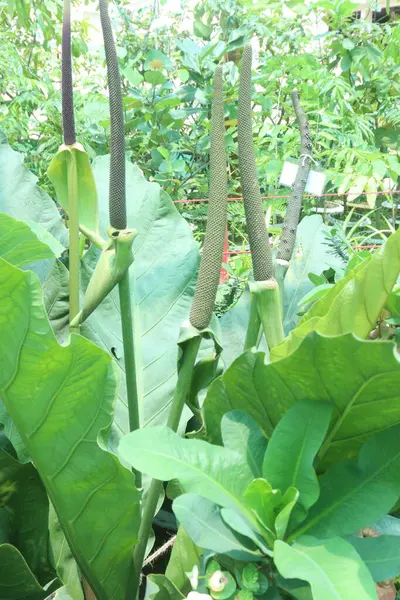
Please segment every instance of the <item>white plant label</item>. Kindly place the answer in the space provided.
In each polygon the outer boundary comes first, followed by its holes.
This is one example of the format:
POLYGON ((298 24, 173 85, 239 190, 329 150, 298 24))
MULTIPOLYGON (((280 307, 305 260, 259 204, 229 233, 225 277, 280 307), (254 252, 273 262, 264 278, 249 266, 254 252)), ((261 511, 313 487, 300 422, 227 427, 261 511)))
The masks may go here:
POLYGON ((289 186, 293 185, 298 169, 298 165, 291 162, 285 161, 283 167, 280 179, 280 184, 283 185, 289 186))
POLYGON ((316 196, 322 196, 323 191, 325 185, 326 177, 325 173, 312 170, 310 170, 305 189, 306 192, 316 196))
MULTIPOLYGON (((306 192, 316 196, 321 196, 325 187, 326 175, 322 172, 318 172, 310 169, 305 189, 306 192)), ((292 186, 296 177, 298 169, 298 165, 292 162, 286 161, 285 160, 280 178, 280 185, 292 186)))

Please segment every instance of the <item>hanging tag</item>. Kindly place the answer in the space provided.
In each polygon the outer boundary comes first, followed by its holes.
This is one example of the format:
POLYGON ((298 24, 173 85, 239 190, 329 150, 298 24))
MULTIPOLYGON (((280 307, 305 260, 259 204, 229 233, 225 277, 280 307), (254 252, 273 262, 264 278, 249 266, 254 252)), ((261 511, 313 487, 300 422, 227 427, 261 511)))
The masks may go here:
POLYGON ((316 196, 322 196, 323 191, 325 185, 326 177, 325 173, 312 170, 310 170, 305 189, 306 192, 316 196))
MULTIPOLYGON (((325 173, 312 170, 310 170, 305 188, 305 192, 317 196, 321 196, 324 189, 326 178, 325 173)), ((294 184, 298 169, 298 165, 285 160, 280 178, 280 184, 291 187, 294 184)))
POLYGON ((280 185, 292 186, 295 180, 296 175, 298 170, 298 165, 292 162, 285 161, 283 167, 280 179, 280 185))

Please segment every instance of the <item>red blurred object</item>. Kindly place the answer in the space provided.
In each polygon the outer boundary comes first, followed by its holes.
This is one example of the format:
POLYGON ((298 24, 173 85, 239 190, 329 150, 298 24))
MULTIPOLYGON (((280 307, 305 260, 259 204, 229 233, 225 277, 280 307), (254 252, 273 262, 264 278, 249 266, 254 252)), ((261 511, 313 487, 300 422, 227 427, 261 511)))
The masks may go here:
MULTIPOLYGON (((226 226, 224 245, 222 260, 222 264, 228 264, 229 258, 229 256, 233 253, 229 252, 228 226, 226 226)), ((229 274, 223 267, 221 268, 219 284, 221 285, 225 281, 229 280, 229 274)))

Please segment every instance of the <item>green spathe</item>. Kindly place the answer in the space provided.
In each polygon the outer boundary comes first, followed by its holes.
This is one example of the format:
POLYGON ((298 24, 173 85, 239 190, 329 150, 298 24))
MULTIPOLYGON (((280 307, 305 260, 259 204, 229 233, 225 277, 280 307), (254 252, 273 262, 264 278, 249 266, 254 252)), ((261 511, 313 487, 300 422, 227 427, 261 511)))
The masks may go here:
POLYGON ((105 246, 90 280, 86 291, 82 310, 71 323, 72 326, 78 325, 84 322, 88 317, 108 295, 112 290, 122 279, 134 259, 132 250, 132 246, 136 231, 132 230, 123 230, 119 231, 110 229, 109 234, 109 241, 105 246))
POLYGON ((71 146, 62 145, 57 153, 53 158, 48 169, 48 175, 53 184, 56 191, 58 201, 67 214, 69 214, 68 166, 70 161, 75 161, 77 177, 78 211, 78 217, 79 223, 88 229, 97 233, 99 229, 98 207, 97 200, 97 190, 88 155, 79 143, 76 143, 71 146))

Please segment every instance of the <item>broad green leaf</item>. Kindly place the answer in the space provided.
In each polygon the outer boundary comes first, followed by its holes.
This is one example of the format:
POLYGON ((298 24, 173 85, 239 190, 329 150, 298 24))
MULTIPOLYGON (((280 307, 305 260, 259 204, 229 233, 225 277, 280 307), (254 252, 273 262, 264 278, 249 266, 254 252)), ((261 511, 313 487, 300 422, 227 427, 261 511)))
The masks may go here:
POLYGON ((322 542, 306 537, 291 546, 281 541, 276 542, 274 548, 274 562, 281 575, 286 578, 297 578, 309 582, 312 590, 313 600, 371 600, 377 599, 377 594, 373 580, 368 570, 352 546, 347 541, 337 537, 322 542))
MULTIPOLYGON (((140 362, 138 366, 139 386, 142 391, 142 425, 165 425, 176 382, 178 351, 177 343, 181 324, 188 318, 193 294, 199 257, 199 251, 189 226, 177 211, 170 198, 154 183, 147 182, 138 167, 127 162, 126 169, 128 225, 138 230, 133 245, 135 260, 130 270, 132 301, 136 301, 135 327, 136 341, 140 355, 140 362)), ((81 330, 82 334, 117 357, 116 361, 122 372, 122 381, 125 381, 124 370, 122 335, 118 292, 116 288, 90 317, 81 330)), ((98 157, 94 162, 93 169, 99 194, 100 233, 104 236, 109 223, 108 196, 109 157, 98 157)), ((115 425, 119 433, 128 433, 128 414, 125 385, 121 385, 119 395, 121 400, 116 408, 115 425)), ((85 290, 99 257, 99 251, 93 247, 83 257, 81 279, 85 290)), ((187 409, 186 418, 191 413, 187 409)))
POLYGON ((194 566, 198 566, 202 554, 202 550, 196 546, 185 530, 183 526, 180 526, 175 540, 173 546, 168 564, 165 573, 166 577, 184 594, 190 593, 191 585, 186 573, 191 572, 194 566))
MULTIPOLYGON (((273 586, 272 588, 270 584, 270 586, 266 592, 261 597, 262 600, 283 600, 283 595, 282 597, 277 587, 273 586)), ((241 599, 238 596, 238 600, 246 600, 246 598, 241 599)))
POLYGON ((17 486, 17 492, 11 500, 9 506, 14 518, 14 527, 10 540, 23 555, 29 567, 42 585, 49 582, 54 576, 53 568, 49 560, 49 544, 47 523, 48 513, 48 500, 46 492, 35 468, 30 463, 25 470, 20 472, 20 481, 16 480, 17 486))
POLYGON ((386 516, 381 519, 373 524, 373 529, 382 535, 393 536, 400 536, 400 519, 387 514, 386 516))
POLYGON ((0 259, 0 330, 2 341, 0 360, 2 367, 0 375, 0 392, 5 405, 51 497, 71 550, 80 558, 82 571, 99 599, 103 600, 111 595, 123 597, 130 577, 132 565, 132 546, 137 540, 139 513, 139 495, 135 487, 132 473, 123 467, 115 456, 105 450, 106 436, 111 424, 116 393, 116 376, 111 359, 107 354, 80 336, 72 336, 71 346, 63 347, 58 345, 44 311, 41 288, 36 276, 30 272, 23 272, 0 259), (107 519, 103 518, 106 505, 107 519))
POLYGON ((84 598, 77 564, 72 554, 65 537, 64 533, 61 528, 59 520, 52 505, 50 503, 49 518, 49 533, 51 545, 51 549, 54 563, 58 577, 62 581, 72 600, 84 600, 84 598))
POLYGON ((221 434, 224 447, 234 451, 241 455, 244 462, 247 462, 255 478, 262 476, 262 469, 263 461, 267 445, 267 440, 265 436, 255 420, 246 413, 242 411, 231 411, 223 416, 221 423, 221 434))
POLYGON ((68 234, 55 203, 37 184, 37 178, 24 165, 24 156, 10 148, 4 135, 0 132, 0 210, 14 218, 22 220, 26 219, 39 223, 64 245, 67 245, 68 234))
POLYGON ((292 597, 296 600, 313 600, 313 598, 310 586, 306 582, 299 579, 289 578, 291 579, 284 578, 278 574, 277 575, 276 580, 278 588, 284 590, 291 595, 288 597, 292 597))
POLYGON ((144 80, 154 86, 160 85, 164 83, 166 79, 165 75, 160 71, 156 70, 149 70, 144 73, 144 80))
POLYGON ((138 70, 128 66, 128 67, 124 69, 122 73, 124 77, 126 77, 133 86, 136 87, 140 85, 143 81, 143 77, 138 70))
POLYGON ((183 494, 176 499, 173 503, 173 510, 179 522, 185 529, 197 546, 221 554, 226 554, 238 560, 258 560, 262 555, 257 553, 256 548, 252 542, 247 539, 235 534, 225 523, 221 516, 221 510, 215 503, 196 494, 183 494))
POLYGON ((291 534, 290 539, 294 539, 306 533, 322 539, 332 537, 336 535, 343 536, 354 534, 360 529, 373 523, 389 512, 396 502, 400 494, 400 480, 398 476, 400 465, 400 425, 383 431, 370 438, 361 449, 358 463, 352 462, 346 462, 333 465, 320 479, 320 496, 318 501, 310 510, 307 518, 303 524, 291 534))
POLYGON ((317 501, 319 494, 319 486, 314 467, 314 459, 327 433, 333 406, 325 402, 317 402, 310 400, 302 400, 292 406, 279 422, 274 430, 265 455, 263 466, 263 476, 274 488, 279 489, 284 493, 291 487, 297 488, 300 493, 299 502, 306 510, 317 501))
POLYGON ((23 222, 27 224, 34 234, 37 236, 38 240, 48 246, 53 253, 55 257, 59 258, 64 251, 65 253, 65 247, 40 223, 29 219, 23 218, 23 222))
POLYGON ((54 576, 54 571, 49 561, 49 549, 47 520, 48 516, 48 500, 46 492, 36 470, 31 463, 22 464, 2 447, 0 451, 0 522, 3 530, 0 543, 7 542, 11 544, 22 554, 30 569, 41 585, 47 584, 54 576))
POLYGON ((245 410, 258 422, 267 437, 271 437, 273 430, 287 410, 297 401, 305 399, 316 402, 330 402, 333 406, 333 414, 327 438, 324 444, 322 468, 338 461, 356 457, 361 446, 371 435, 400 421, 400 363, 392 342, 366 341, 359 340, 350 335, 329 338, 321 336, 314 332, 305 338, 297 350, 285 359, 266 365, 262 353, 246 352, 219 378, 211 384, 204 405, 204 415, 208 439, 214 443, 221 443, 220 424, 223 415, 232 410, 245 410))
POLYGON ((281 344, 274 348, 271 354, 271 360, 276 360, 285 357, 296 349, 307 334, 313 331, 329 336, 337 336, 342 334, 351 333, 361 338, 366 338, 371 329, 375 327, 379 314, 384 307, 387 299, 397 280, 400 272, 400 229, 390 236, 381 249, 373 254, 369 260, 365 260, 354 268, 350 273, 333 286, 330 291, 311 307, 301 320, 299 324, 281 344))
POLYGON ((377 537, 352 537, 347 539, 352 544, 363 561, 367 566, 375 582, 379 582, 396 578, 400 573, 400 538, 397 536, 382 535, 377 537))
POLYGON ((56 191, 58 201, 67 214, 69 214, 69 197, 68 174, 68 168, 71 163, 75 162, 77 175, 78 214, 79 224, 96 233, 99 227, 97 197, 97 191, 88 155, 80 144, 75 144, 72 146, 61 146, 59 150, 50 163, 48 170, 48 174, 56 191))
POLYGON ((9 544, 2 544, 0 547, 0 598, 7 600, 40 600, 46 597, 46 594, 29 568, 21 553, 13 546, 9 544))
POLYGON ((182 83, 186 83, 189 79, 190 76, 188 71, 184 69, 179 69, 177 73, 182 83))
POLYGON ((252 474, 248 465, 244 463, 240 455, 228 449, 215 446, 203 441, 183 439, 169 428, 159 426, 135 431, 122 438, 118 450, 121 458, 136 469, 147 474, 156 479, 167 481, 176 478, 183 485, 185 492, 194 492, 221 506, 234 509, 240 506, 240 499, 243 492, 252 479, 252 474))
POLYGON ((329 283, 325 283, 310 290, 306 295, 302 297, 299 303, 302 306, 309 304, 323 297, 334 285, 329 283))
POLYGON ((388 296, 387 300, 386 307, 390 312, 392 317, 399 317, 400 315, 400 295, 397 290, 396 292, 397 293, 393 292, 388 296))
POLYGON ((0 256, 11 264, 20 267, 29 263, 47 258, 53 258, 54 254, 47 244, 42 243, 28 225, 3 213, 0 213, 0 256))

